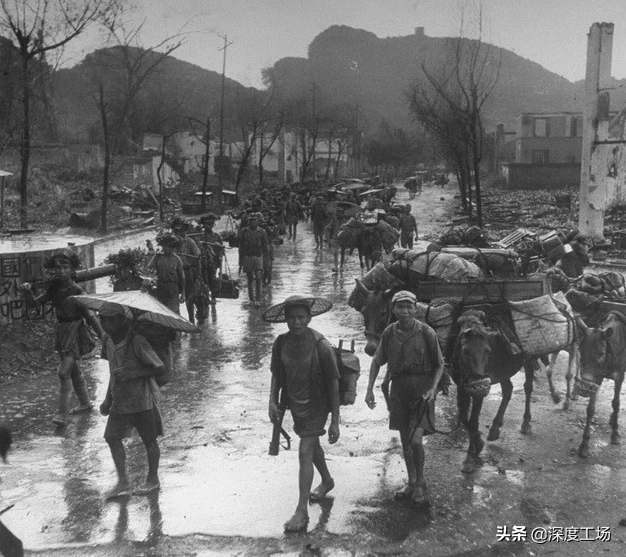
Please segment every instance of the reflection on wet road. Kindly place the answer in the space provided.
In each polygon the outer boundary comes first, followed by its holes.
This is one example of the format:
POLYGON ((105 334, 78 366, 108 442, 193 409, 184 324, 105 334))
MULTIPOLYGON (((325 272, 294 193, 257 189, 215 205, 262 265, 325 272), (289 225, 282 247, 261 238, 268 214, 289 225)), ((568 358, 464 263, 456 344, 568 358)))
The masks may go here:
MULTIPOLYGON (((163 389, 165 435, 161 441, 161 492, 147 497, 132 497, 104 504, 102 494, 116 481, 109 449, 102 438, 106 419, 96 413, 74 417, 66 431, 54 431, 49 424, 58 382, 54 374, 2 387, 0 418, 15 430, 16 444, 8 466, 2 467, 1 508, 14 502, 15 506, 1 518, 29 547, 63 555, 61 548, 94 547, 124 548, 130 541, 139 549, 154 547, 166 536, 204 535, 230 539, 232 547, 248 547, 248 555, 263 554, 264 540, 275 540, 266 553, 297 551, 306 543, 378 551, 393 546, 396 553, 451 555, 496 545, 496 525, 505 524, 606 525, 616 525, 615 511, 625 514, 626 486, 623 448, 608 446, 606 401, 601 404, 589 461, 580 461, 570 450, 579 443, 585 401, 578 401, 568 414, 547 400, 545 380, 540 377, 534 396, 532 437, 519 434, 523 401, 521 378, 515 378, 515 390, 500 441, 486 446, 481 469, 469 477, 460 472, 467 441, 464 430, 427 438, 426 476, 433 499, 432 515, 420 513, 393 499, 393 492, 403 484, 405 474, 398 437, 387 429, 387 417, 380 390, 376 391, 378 406, 370 411, 363 402, 370 360, 364 353, 363 318, 345 303, 360 273, 356 256, 350 258, 342 274, 332 275, 333 258, 331 250, 315 250, 309 224, 303 224, 297 243, 286 240, 276 251, 274 282, 265 292, 264 308, 293 294, 310 294, 331 298, 335 308, 310 323, 332 342, 355 339, 362 370, 356 405, 342 408, 341 440, 326 452, 336 486, 331 498, 310 507, 309 536, 284 538, 283 525, 297 504, 297 447, 273 457, 267 454, 271 431, 267 415, 270 376, 269 360, 272 341, 286 326, 266 324, 260 317, 262 310, 248 307, 245 287, 239 300, 221 300, 199 335, 182 335, 176 346, 176 379, 163 389)), ((103 400, 108 379, 107 363, 94 358, 86 365, 90 392, 97 405, 103 400)), ((135 436, 127 449, 130 480, 138 485, 145 477, 145 455, 142 443, 135 436)), ((450 396, 439 400, 437 427, 449 431, 456 423, 454 388, 450 396)), ((437 224, 442 195, 449 201, 453 193, 425 190, 424 199, 431 193, 432 207, 420 222, 420 233, 437 224)), ((488 397, 483 425, 487 426, 500 400, 497 386, 488 397)), ((530 555, 528 545, 512 544, 495 554, 530 555)), ((124 245, 123 240, 99 246, 95 261, 124 245)), ((603 555, 613 555, 614 544, 598 546, 603 555)), ((555 377, 562 390, 563 361, 555 377)), ((236 250, 227 250, 231 265, 237 260, 236 250)), ((99 292, 109 288, 105 279, 99 283, 99 292)), ((625 539, 614 527, 614 540, 625 539)), ((291 418, 285 417, 286 430, 291 431, 291 418)))

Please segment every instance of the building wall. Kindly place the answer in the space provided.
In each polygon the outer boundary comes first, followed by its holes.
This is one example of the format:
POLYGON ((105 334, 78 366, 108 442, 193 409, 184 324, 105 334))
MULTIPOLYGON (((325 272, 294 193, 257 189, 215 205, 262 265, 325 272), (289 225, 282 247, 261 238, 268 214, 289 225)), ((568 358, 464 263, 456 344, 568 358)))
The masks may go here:
POLYGON ((604 184, 606 197, 604 205, 602 209, 607 210, 614 206, 626 204, 626 150, 624 144, 610 145, 599 145, 593 150, 591 161, 591 176, 593 180, 604 184))
POLYGON ((566 187, 579 187, 580 183, 580 163, 566 163, 539 165, 510 163, 503 165, 502 175, 505 179, 507 189, 558 189, 566 187))
POLYGON ((569 163, 573 162, 580 163, 582 150, 582 139, 579 137, 570 138, 566 137, 525 137, 516 139, 516 152, 515 163, 533 164, 533 151, 538 151, 543 150, 548 151, 548 163, 569 163))
MULTIPOLYGON (((103 150, 100 145, 66 145, 38 146, 36 145, 31 147, 31 156, 30 161, 31 167, 35 167, 46 164, 63 165, 67 165, 77 172, 81 172, 95 168, 102 168, 104 165, 104 155, 103 150)), ((21 166, 21 162, 19 154, 19 149, 10 147, 5 149, 0 157, 0 168, 13 173, 19 175, 21 166)))
POLYGON ((539 113, 525 113, 517 116, 517 137, 582 137, 582 115, 578 113, 545 114, 539 113), (543 121, 545 126, 541 125, 538 121, 543 121))
POLYGON ((517 116, 517 136, 515 140, 515 163, 536 164, 538 160, 542 163, 563 163, 580 162, 582 150, 582 115, 577 113, 544 114, 538 113, 527 113, 517 116), (547 161, 541 158, 545 153, 532 154, 536 151, 543 151, 547 153, 547 161))
MULTIPOLYGON (((206 145, 194 134, 187 131, 175 133, 168 141, 167 150, 173 156, 182 164, 185 173, 194 173, 203 171, 204 161, 206 153, 206 145)), ((215 148, 215 141, 209 141, 209 175, 215 174, 214 162, 215 148)))
MULTIPOLYGON (((114 158, 114 174, 112 180, 113 184, 117 187, 124 187, 136 189, 143 185, 150 187, 154 193, 158 195, 159 185, 157 171, 161 157, 159 156, 144 157, 140 158, 136 157, 123 157, 119 156, 114 158)), ((162 170, 163 182, 168 188, 179 183, 180 179, 177 173, 171 168, 169 164, 165 163, 162 170)))

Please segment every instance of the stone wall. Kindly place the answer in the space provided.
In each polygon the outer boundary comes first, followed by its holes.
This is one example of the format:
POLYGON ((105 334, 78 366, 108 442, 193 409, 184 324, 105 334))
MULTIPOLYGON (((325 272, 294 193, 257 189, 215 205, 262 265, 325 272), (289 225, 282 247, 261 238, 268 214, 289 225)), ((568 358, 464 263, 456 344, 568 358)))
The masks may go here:
POLYGON ((506 179, 506 187, 509 189, 559 189, 567 187, 574 187, 578 188, 580 184, 580 163, 568 163, 537 165, 510 163, 508 164, 503 164, 503 175, 506 179))

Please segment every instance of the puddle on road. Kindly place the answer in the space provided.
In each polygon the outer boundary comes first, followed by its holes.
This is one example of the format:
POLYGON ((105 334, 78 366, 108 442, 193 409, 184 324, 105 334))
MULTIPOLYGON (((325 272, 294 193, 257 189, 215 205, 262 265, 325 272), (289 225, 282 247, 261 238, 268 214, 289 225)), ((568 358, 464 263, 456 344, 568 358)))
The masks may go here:
MULTIPOLYGON (((261 310, 247 307, 245 286, 238 300, 219 300, 215 312, 196 335, 182 335, 176 347, 177 376, 163 391, 164 437, 160 440, 162 493, 149 497, 134 497, 104 504, 101 496, 115 482, 115 473, 109 450, 102 437, 107 419, 96 413, 74 418, 66 431, 56 433, 49 425, 59 382, 54 374, 2 388, 0 418, 13 426, 17 443, 9 464, 1 470, 0 497, 14 507, 1 518, 32 549, 75 543, 113 544, 128 540, 151 546, 162 536, 200 533, 209 535, 282 538, 284 522, 292 515, 297 499, 298 445, 272 458, 267 453, 272 428, 267 416, 270 379, 269 362, 272 342, 287 326, 267 324, 260 319, 261 310)), ((332 311, 313 319, 311 325, 333 342, 355 340, 362 371, 356 405, 342 408, 341 439, 333 447, 322 441, 336 486, 327 502, 309 505, 309 530, 347 536, 371 536, 382 542, 460 536, 478 528, 489 537, 494 520, 511 523, 521 516, 516 494, 531 488, 548 492, 542 482, 563 486, 562 469, 539 473, 535 469, 509 465, 503 474, 497 461, 488 461, 469 479, 460 472, 468 437, 462 427, 448 435, 428 438, 426 473, 434 505, 434 520, 393 499, 393 492, 404 484, 406 474, 396 433, 388 430, 386 408, 378 386, 375 392, 378 404, 372 411, 363 402, 371 358, 364 355, 363 318, 346 304, 360 270, 356 256, 351 256, 343 273, 332 276, 333 253, 313 250, 311 235, 304 233, 296 244, 287 242, 278 249, 273 283, 265 298, 266 307, 295 293, 328 296, 335 305, 332 311)), ((624 480, 617 469, 603 464, 576 468, 575 486, 592 485, 600 497, 611 498, 611 488, 622 496, 624 480)), ((96 359, 84 363, 87 380, 95 404, 103 401, 108 381, 107 363, 96 359)), ((144 448, 136 435, 127 445, 129 472, 133 485, 142 482, 146 473, 144 448)), ((514 458, 511 453, 534 439, 518 439, 519 415, 508 419, 502 443, 509 452, 493 452, 500 461, 514 458)), ((449 398, 438 398, 437 427, 448 431, 456 425, 454 390, 449 398)), ((128 239, 97 247, 96 264, 108 253, 129 244, 128 239)), ((598 453, 618 448, 602 446, 597 434, 593 450, 598 453)), ((488 402, 493 407, 499 403, 499 389, 494 389, 488 402)), ((287 415, 284 426, 293 438, 291 418, 287 415)), ((107 279, 102 279, 99 291, 111 290, 107 279)), ((227 250, 229 261, 237 261, 236 250, 227 250)), ((560 501, 565 497, 554 488, 560 501)))

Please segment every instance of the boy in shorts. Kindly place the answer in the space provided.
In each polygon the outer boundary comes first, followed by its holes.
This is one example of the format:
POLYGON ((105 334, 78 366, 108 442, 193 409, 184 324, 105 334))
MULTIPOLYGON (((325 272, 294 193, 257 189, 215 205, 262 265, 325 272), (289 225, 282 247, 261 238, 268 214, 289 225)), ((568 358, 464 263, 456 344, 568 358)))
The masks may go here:
POLYGON ((376 352, 372 361, 365 401, 370 409, 376 407, 373 388, 381 366, 387 364, 391 380, 391 388, 389 396, 389 429, 399 431, 409 483, 395 494, 397 499, 410 499, 414 506, 428 505, 429 501, 424 475, 425 454, 423 444, 423 436, 435 432, 435 401, 438 385, 444 371, 444 358, 435 332, 430 326, 415 319, 417 297, 409 291, 400 291, 392 297, 392 309, 398 321, 388 326, 383 332, 376 352))
POLYGON ((127 307, 115 303, 105 302, 99 311, 100 319, 104 332, 102 357, 109 361, 110 377, 106 397, 100 408, 101 415, 108 416, 104 437, 110 448, 118 477, 118 483, 106 494, 105 499, 111 499, 132 494, 145 495, 158 491, 160 487, 158 476, 160 453, 157 437, 163 434, 163 429, 159 407, 160 403, 160 392, 155 380, 155 376, 166 371, 164 365, 146 339, 130 330, 130 313, 127 307), (148 472, 145 485, 132 491, 126 469, 126 457, 123 440, 131 434, 133 428, 136 429, 146 449, 148 465, 148 472))
POLYGON ((284 526, 286 532, 305 531, 308 523, 308 502, 321 500, 335 487, 334 481, 328 469, 320 439, 326 432, 325 427, 330 412, 331 420, 328 432, 329 442, 333 445, 339 438, 339 373, 333 348, 321 334, 308 326, 313 316, 327 311, 332 307, 332 303, 322 298, 292 296, 284 302, 268 309, 262 316, 268 322, 287 322, 289 331, 277 337, 273 345, 271 365, 272 378, 269 405, 269 418, 274 424, 280 420, 279 401, 286 397, 293 419, 295 433, 300 437, 299 452, 299 499, 295 513, 284 526), (315 490, 311 491, 315 468, 320 473, 321 482, 315 490))

